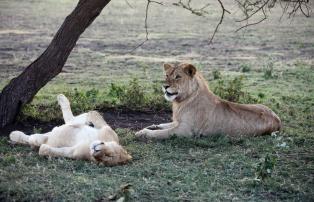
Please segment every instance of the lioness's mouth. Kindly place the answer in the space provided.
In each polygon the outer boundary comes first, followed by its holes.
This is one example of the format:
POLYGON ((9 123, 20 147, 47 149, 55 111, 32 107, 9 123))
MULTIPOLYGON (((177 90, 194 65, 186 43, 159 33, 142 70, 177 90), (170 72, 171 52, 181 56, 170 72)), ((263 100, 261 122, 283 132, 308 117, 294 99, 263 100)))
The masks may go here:
POLYGON ((97 149, 98 146, 100 145, 104 145, 104 144, 102 141, 101 143, 93 145, 93 147, 92 147, 95 153, 99 152, 100 150, 101 152, 101 149, 97 149))
POLYGON ((93 147, 93 149, 95 153, 100 151, 102 150, 95 148, 99 145, 97 145, 93 147))
POLYGON ((169 96, 173 96, 178 94, 178 92, 172 93, 168 93, 170 92, 166 91, 166 95, 169 96))

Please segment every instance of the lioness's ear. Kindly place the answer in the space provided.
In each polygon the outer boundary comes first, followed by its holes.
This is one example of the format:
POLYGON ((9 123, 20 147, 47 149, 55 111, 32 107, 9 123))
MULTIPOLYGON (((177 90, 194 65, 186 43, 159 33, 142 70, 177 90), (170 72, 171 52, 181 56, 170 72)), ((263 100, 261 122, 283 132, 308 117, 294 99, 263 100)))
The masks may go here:
POLYGON ((166 63, 162 66, 164 66, 164 70, 165 72, 169 70, 169 69, 173 67, 169 64, 167 63, 166 63))
POLYGON ((188 75, 192 77, 194 76, 196 72, 196 68, 191 64, 184 64, 183 69, 184 72, 188 75))

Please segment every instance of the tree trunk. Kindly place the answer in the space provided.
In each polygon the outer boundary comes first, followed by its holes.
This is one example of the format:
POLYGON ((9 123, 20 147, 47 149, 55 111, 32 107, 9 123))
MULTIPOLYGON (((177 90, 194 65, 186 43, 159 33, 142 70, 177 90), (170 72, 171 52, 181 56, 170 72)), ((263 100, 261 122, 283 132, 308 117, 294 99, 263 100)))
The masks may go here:
POLYGON ((111 0, 79 0, 79 1, 76 7, 69 16, 67 16, 65 20, 54 37, 50 44, 41 56, 32 63, 17 77, 11 80, 9 84, 4 88, 0 95, 0 128, 1 128, 14 121, 21 109, 21 106, 31 101, 38 91, 48 82, 53 78, 60 73, 70 53, 74 47, 79 37, 84 31, 94 20, 98 16, 102 10, 111 0))

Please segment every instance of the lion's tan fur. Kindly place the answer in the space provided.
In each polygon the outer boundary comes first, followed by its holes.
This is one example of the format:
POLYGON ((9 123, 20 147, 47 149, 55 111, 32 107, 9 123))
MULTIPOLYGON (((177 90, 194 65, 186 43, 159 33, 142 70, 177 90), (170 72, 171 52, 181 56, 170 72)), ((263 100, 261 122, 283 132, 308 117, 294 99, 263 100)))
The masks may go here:
POLYGON ((115 165, 125 163, 131 159, 131 157, 123 148, 119 143, 119 139, 117 135, 103 119, 99 113, 95 111, 91 111, 80 115, 76 117, 73 116, 69 102, 64 95, 59 95, 58 100, 61 107, 65 123, 59 127, 55 127, 52 131, 44 134, 25 135, 23 132, 15 131, 10 134, 10 139, 15 142, 30 145, 33 147, 39 147, 39 154, 46 156, 57 156, 94 161, 108 165, 115 165), (94 127, 89 126, 88 123, 92 123, 94 127))
POLYGON ((174 101, 172 107, 173 113, 172 120, 174 121, 170 124, 162 124, 157 126, 145 128, 137 133, 137 136, 142 137, 162 139, 174 134, 181 136, 225 134, 233 137, 246 136, 256 136, 280 130, 281 126, 281 122, 278 116, 266 106, 258 104, 239 104, 223 100, 212 93, 209 89, 206 81, 203 77, 200 72, 196 71, 195 67, 189 64, 181 64, 177 66, 173 66, 166 64, 165 66, 167 89, 164 91, 171 92, 170 97, 166 95, 166 99, 174 101), (176 92, 178 95, 171 95, 176 92), (150 130, 155 128, 160 130, 150 130))

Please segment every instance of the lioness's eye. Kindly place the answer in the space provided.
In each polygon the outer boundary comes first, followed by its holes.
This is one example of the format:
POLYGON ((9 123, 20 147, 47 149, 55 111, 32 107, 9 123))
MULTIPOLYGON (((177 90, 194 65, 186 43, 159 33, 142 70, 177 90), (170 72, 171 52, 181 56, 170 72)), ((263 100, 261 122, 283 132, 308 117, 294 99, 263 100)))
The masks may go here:
POLYGON ((174 78, 176 79, 180 79, 181 77, 182 76, 178 75, 174 78))

